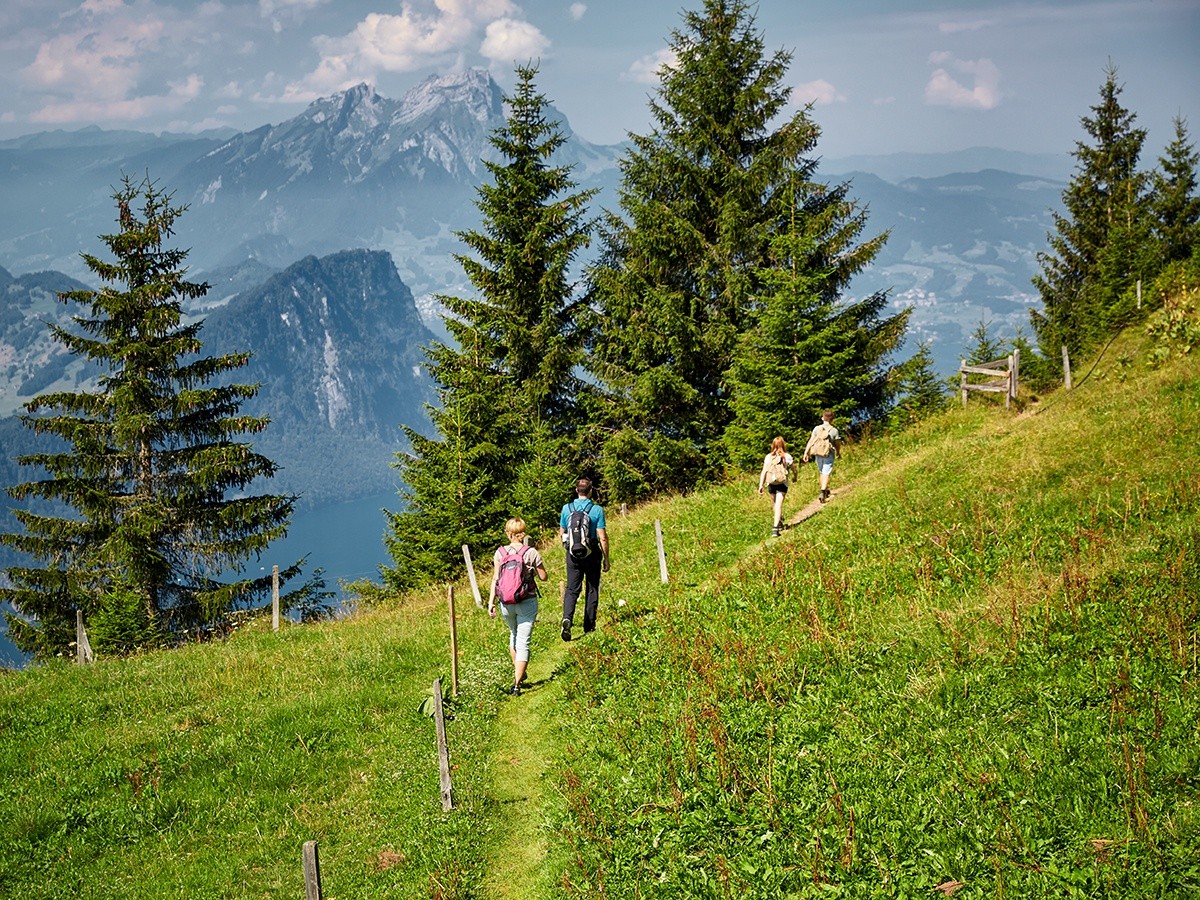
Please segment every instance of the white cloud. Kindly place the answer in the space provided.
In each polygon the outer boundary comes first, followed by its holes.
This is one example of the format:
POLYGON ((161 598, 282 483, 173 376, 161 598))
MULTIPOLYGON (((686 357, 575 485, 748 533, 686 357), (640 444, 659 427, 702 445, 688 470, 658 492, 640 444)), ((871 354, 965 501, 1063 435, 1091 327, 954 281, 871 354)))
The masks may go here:
POLYGON ((659 70, 665 65, 670 66, 676 65, 678 58, 674 50, 670 48, 664 48, 655 53, 635 61, 626 72, 621 76, 622 80, 645 84, 657 84, 660 80, 659 70))
POLYGON ((925 88, 925 102, 930 105, 989 110, 998 106, 1002 98, 1002 93, 999 88, 1000 71, 990 59, 961 60, 942 50, 930 55, 929 62, 937 66, 925 88), (964 85, 950 71, 970 79, 970 86, 964 85))
POLYGON ((483 52, 507 53, 515 51, 532 56, 549 44, 536 28, 512 17, 520 12, 510 0, 439 0, 403 3, 399 14, 370 13, 349 33, 340 37, 320 36, 313 41, 322 56, 317 67, 305 77, 288 85, 284 93, 284 100, 311 99, 362 81, 372 81, 378 72, 408 72, 432 63, 445 62, 466 51, 476 50, 481 30, 485 32, 483 52))
POLYGON ((993 27, 998 23, 994 20, 988 19, 979 19, 971 21, 950 21, 940 22, 938 25, 939 32, 943 34, 956 34, 966 32, 983 30, 993 27))
POLYGON ((577 2, 571 4, 568 11, 571 18, 575 21, 581 20, 587 10, 587 5, 583 3, 577 2))
POLYGON ((549 41, 536 27, 526 22, 505 18, 489 23, 480 50, 483 56, 493 62, 504 63, 521 62, 537 57, 549 47, 549 41))
POLYGON ((123 0, 85 0, 80 7, 80 11, 94 15, 99 15, 107 13, 111 13, 121 9, 124 5, 123 0))
POLYGON ((30 121, 43 123, 58 124, 82 121, 135 121, 149 116, 178 110, 199 95, 203 87, 203 80, 199 75, 191 74, 184 81, 168 83, 169 91, 165 94, 113 99, 78 99, 49 103, 30 115, 30 121))
POLYGON ((33 61, 21 71, 26 82, 37 87, 85 98, 110 100, 123 97, 135 88, 141 67, 141 57, 158 43, 164 31, 162 22, 154 17, 144 17, 136 21, 115 21, 108 27, 89 28, 60 33, 41 44, 33 61))
POLYGON ((847 98, 835 88, 833 84, 823 79, 795 85, 792 90, 792 98, 803 104, 812 103, 816 105, 827 105, 837 102, 845 102, 847 98))

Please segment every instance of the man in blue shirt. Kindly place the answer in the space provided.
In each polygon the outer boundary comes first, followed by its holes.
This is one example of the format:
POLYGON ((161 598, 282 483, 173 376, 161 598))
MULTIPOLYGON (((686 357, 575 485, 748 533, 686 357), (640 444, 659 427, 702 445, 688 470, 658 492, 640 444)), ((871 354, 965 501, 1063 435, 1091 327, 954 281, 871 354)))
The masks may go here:
POLYGON ((574 557, 568 546, 566 556, 566 580, 561 637, 565 641, 570 641, 575 607, 586 582, 583 628, 585 634, 595 630, 601 573, 609 570, 609 548, 603 507, 592 501, 593 486, 590 478, 580 477, 575 486, 576 498, 563 506, 560 517, 560 537, 566 548, 571 514, 576 510, 587 512, 591 552, 581 558, 574 557))

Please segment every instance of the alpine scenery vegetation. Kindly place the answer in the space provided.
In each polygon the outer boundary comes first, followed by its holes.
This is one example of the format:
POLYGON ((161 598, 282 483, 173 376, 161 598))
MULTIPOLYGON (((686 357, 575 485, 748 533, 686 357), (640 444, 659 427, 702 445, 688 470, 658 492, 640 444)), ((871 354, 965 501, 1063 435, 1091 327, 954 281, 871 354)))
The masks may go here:
MULTIPOLYGON (((209 384, 247 361, 247 354, 200 358, 199 324, 184 325, 180 301, 202 295, 208 286, 185 281, 186 252, 166 246, 180 212, 151 182, 127 179, 115 193, 120 231, 102 238, 116 261, 85 254, 86 265, 109 287, 65 293, 62 300, 82 305, 87 312, 73 318, 79 332, 54 327, 55 337, 69 350, 104 369, 97 390, 43 394, 27 405, 26 426, 62 439, 63 447, 19 460, 47 475, 9 489, 15 499, 37 498, 59 504, 15 513, 25 531, 0 538, 43 564, 9 567, 10 587, 0 587, 0 598, 13 604, 17 612, 6 614, 12 641, 25 651, 44 657, 62 652, 75 637, 77 609, 86 616, 101 652, 122 652, 176 641, 191 629, 211 627, 236 609, 247 607, 271 589, 271 579, 225 578, 285 531, 292 504, 290 497, 241 494, 258 479, 271 477, 275 466, 237 437, 264 429, 265 420, 238 414, 241 403, 255 392, 254 386, 209 384)), ((321 597, 319 575, 288 600, 302 604, 321 597)), ((285 583, 300 573, 299 561, 279 574, 285 583)))
POLYGON ((270 422, 241 410, 259 387, 229 382, 249 354, 202 355, 202 319, 184 317, 183 302, 205 294, 171 244, 182 209, 148 177, 117 188, 118 231, 101 238, 114 259, 83 255, 103 287, 62 293, 83 311, 53 337, 99 372, 95 388, 39 394, 22 421, 53 444, 20 460, 30 479, 11 489, 21 529, 0 539, 29 557, 0 583, 13 639, 37 664, 0 675, 0 895, 26 898, 277 897, 376 898, 1174 898, 1200 895, 1200 211, 1196 152, 1182 118, 1154 168, 1141 168, 1145 139, 1109 65, 1041 262, 1032 339, 996 340, 982 320, 964 357, 980 364, 1020 348, 1022 377, 1013 409, 983 397, 952 404, 924 343, 903 359, 908 315, 853 287, 885 242, 845 184, 817 180, 817 128, 805 108, 785 120, 787 52, 769 53, 744 0, 704 0, 673 35, 647 135, 631 135, 616 209, 599 211, 556 155, 565 140, 531 64, 520 66, 476 201, 482 225, 458 232, 471 296, 442 296, 448 337, 425 348, 436 397, 427 432, 407 422, 408 447, 394 457, 403 505, 387 515, 382 583, 356 583, 357 606, 331 619, 321 573, 287 565, 282 628, 261 614, 272 581, 243 571, 287 527, 296 497, 264 493, 277 468, 250 443, 270 422), (512 696, 506 630, 464 598, 491 570, 464 571, 463 548, 488 561, 510 516, 527 521, 549 568, 524 694, 512 696), (595 632, 567 643, 552 624, 564 574, 555 521, 579 474, 595 481, 613 547, 595 632), (818 473, 801 465, 782 535, 768 539, 756 465, 776 433, 799 445, 827 408, 846 424, 831 504, 814 503, 818 473), (432 698, 440 679, 453 809, 443 810, 432 698), (74 666, 76 614, 82 614, 97 660, 74 666), (308 841, 319 845, 320 889, 300 855, 308 841), (1077 374, 1063 384, 1063 347, 1077 374))

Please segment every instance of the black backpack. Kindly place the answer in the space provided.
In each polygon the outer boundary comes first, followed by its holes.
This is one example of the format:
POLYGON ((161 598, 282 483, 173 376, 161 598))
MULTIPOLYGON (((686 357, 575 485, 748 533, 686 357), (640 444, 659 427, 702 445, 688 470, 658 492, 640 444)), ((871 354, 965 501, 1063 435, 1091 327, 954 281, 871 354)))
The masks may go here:
POLYGON ((586 509, 573 508, 569 514, 566 535, 566 546, 568 555, 575 559, 580 560, 587 558, 592 553, 591 538, 591 522, 589 512, 594 505, 590 500, 586 509))

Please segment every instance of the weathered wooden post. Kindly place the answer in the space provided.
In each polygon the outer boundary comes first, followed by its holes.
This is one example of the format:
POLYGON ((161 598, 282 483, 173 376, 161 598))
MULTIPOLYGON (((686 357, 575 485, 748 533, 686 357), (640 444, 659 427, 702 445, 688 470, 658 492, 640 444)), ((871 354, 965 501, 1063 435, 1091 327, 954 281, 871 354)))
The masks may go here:
POLYGON ((1009 409, 1013 396, 1012 376, 1013 364, 1013 357, 1010 353, 1006 361, 1006 368, 1004 389, 1005 401, 1005 408, 1009 409))
POLYGON ((452 695, 456 697, 458 693, 457 687, 458 673, 458 652, 456 624, 454 587, 451 583, 448 587, 448 597, 451 655, 452 695))
POLYGON ((434 712, 436 728, 439 765, 441 799, 443 811, 448 811, 453 808, 452 797, 452 790, 445 724, 442 700, 441 679, 437 678, 433 683, 434 712))
POLYGON ((272 630, 278 632, 280 625, 280 607, 279 584, 279 566, 274 564, 272 574, 272 630))
POLYGON ((306 892, 306 900, 322 900, 322 892, 317 841, 308 841, 303 844, 303 864, 306 892))
POLYGON ((94 662, 94 655, 89 642, 83 620, 82 610, 76 609, 76 631, 77 663, 81 665, 94 662))
POLYGON ((462 550, 467 571, 475 603, 478 608, 483 608, 483 603, 478 585, 475 570, 471 558, 470 550, 468 544, 463 544, 462 550))
POLYGON ((1011 359, 1011 394, 1014 401, 1017 399, 1019 386, 1020 349, 1015 347, 1011 359))
POLYGON ((1062 355, 1064 375, 1064 386, 1066 390, 1072 390, 1072 383, 1070 363, 1068 350, 1066 345, 1062 345, 1062 355))
POLYGON ((964 408, 967 404, 967 374, 965 370, 966 364, 964 359, 960 358, 960 381, 961 401, 964 408))
POLYGON ((626 516, 628 511, 626 502, 620 505, 620 513, 622 517, 626 516))
POLYGON ((668 573, 665 555, 661 524, 660 520, 655 519, 655 530, 661 582, 664 584, 668 583, 668 573))

